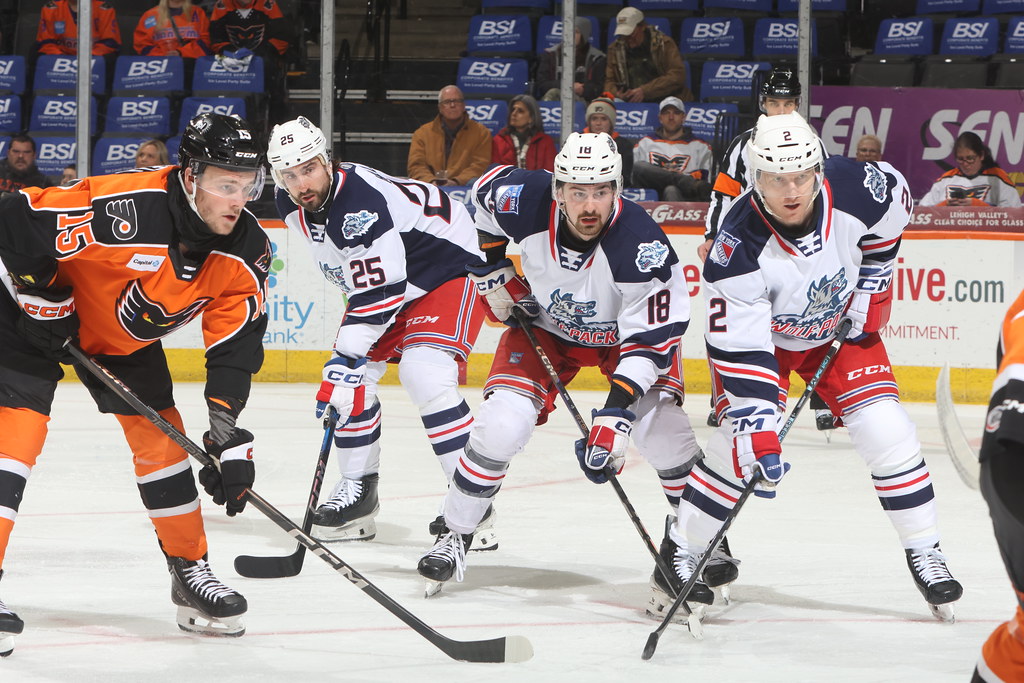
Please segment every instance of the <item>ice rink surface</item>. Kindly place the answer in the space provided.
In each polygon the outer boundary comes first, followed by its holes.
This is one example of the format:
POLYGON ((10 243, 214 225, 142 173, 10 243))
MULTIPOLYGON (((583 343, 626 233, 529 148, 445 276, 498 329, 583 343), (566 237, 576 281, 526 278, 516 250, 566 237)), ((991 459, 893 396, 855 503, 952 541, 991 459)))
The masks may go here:
MULTIPOLYGON (((113 416, 100 415, 79 383, 61 383, 46 447, 30 480, 7 557, 0 597, 27 622, 13 655, 0 661, 0 682, 120 681, 444 681, 691 681, 966 682, 987 633, 1012 613, 1015 601, 996 548, 984 500, 959 480, 945 451, 933 404, 909 404, 935 482, 943 541, 951 570, 966 588, 953 625, 934 621, 912 581, 903 551, 875 496, 869 475, 841 429, 828 445, 808 409, 785 441, 784 453, 793 466, 774 501, 751 498, 729 533, 732 549, 742 562, 730 605, 711 607, 703 641, 694 641, 682 626, 670 626, 651 662, 639 658, 648 635, 658 624, 644 614, 653 562, 613 490, 584 479, 572 451, 578 432, 561 404, 548 425, 538 428, 526 451, 515 458, 497 502, 499 550, 469 555, 466 580, 425 601, 415 561, 432 544, 426 528, 437 512, 445 484, 415 411, 400 387, 383 387, 384 426, 378 535, 374 542, 331 544, 335 552, 403 606, 448 637, 467 641, 514 634, 529 637, 536 654, 521 664, 467 664, 451 660, 315 556, 308 556, 298 577, 272 580, 241 579, 231 567, 236 554, 290 554, 296 544, 254 508, 230 519, 202 493, 214 573, 248 598, 247 633, 239 639, 203 638, 178 631, 169 594, 169 576, 135 486, 130 454, 113 416)), ((257 477, 255 491, 300 523, 323 431, 312 415, 312 385, 256 384, 241 423, 256 434, 257 477)), ((652 469, 633 451, 619 480, 658 545, 667 508, 652 469)), ((193 439, 208 428, 200 384, 178 384, 175 395, 193 439)), ((708 437, 706 396, 689 396, 686 404, 702 444, 708 437)), ((978 442, 984 411, 982 405, 956 407, 969 438, 978 442)), ((576 391, 573 398, 585 413, 604 399, 604 393, 576 391)), ((481 392, 470 388, 465 395, 475 409, 481 392)), ((325 495, 338 477, 331 461, 325 495)))

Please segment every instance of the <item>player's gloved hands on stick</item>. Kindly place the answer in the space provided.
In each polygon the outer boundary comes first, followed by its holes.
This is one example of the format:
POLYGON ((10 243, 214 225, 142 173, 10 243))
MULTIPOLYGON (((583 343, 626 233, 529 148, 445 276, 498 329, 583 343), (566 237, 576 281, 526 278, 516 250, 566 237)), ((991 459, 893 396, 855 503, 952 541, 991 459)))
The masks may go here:
POLYGON ((71 343, 77 342, 80 323, 71 287, 41 288, 17 286, 17 299, 21 312, 16 324, 17 331, 22 337, 49 358, 58 362, 70 363, 72 359, 66 348, 69 338, 71 343))
POLYGON ((869 334, 879 331, 888 322, 891 309, 891 288, 880 292, 872 292, 856 290, 851 297, 846 313, 852 324, 846 338, 850 342, 856 343, 866 338, 869 334))
POLYGON ((315 414, 317 418, 323 418, 328 406, 333 406, 339 413, 339 424, 351 417, 361 414, 365 408, 365 387, 364 383, 366 357, 355 359, 335 354, 324 366, 322 383, 316 395, 316 407, 315 414))
POLYGON ((528 283, 517 273, 511 260, 506 258, 493 264, 467 267, 469 277, 476 286, 478 294, 484 298, 495 320, 512 325, 516 324, 512 309, 518 309, 531 319, 537 317, 540 312, 540 306, 530 289, 528 283))
POLYGON ((592 416, 592 425, 588 438, 576 441, 576 452, 581 468, 589 480, 599 484, 607 482, 609 473, 617 475, 623 468, 635 414, 628 410, 620 408, 606 408, 599 410, 594 410, 592 416))
POLYGON ((220 470, 212 465, 203 466, 198 475, 199 480, 216 505, 225 505, 228 517, 242 512, 247 502, 245 491, 254 484, 255 470, 253 459, 253 447, 254 437, 249 431, 235 428, 225 442, 216 444, 209 431, 204 434, 203 443, 208 454, 220 461, 220 470))
POLYGON ((775 487, 789 470, 791 465, 782 459, 778 435, 773 431, 759 431, 755 432, 735 434, 733 440, 733 456, 735 473, 746 481, 756 472, 760 473, 760 479, 754 490, 755 495, 765 498, 774 498, 776 494, 775 487))

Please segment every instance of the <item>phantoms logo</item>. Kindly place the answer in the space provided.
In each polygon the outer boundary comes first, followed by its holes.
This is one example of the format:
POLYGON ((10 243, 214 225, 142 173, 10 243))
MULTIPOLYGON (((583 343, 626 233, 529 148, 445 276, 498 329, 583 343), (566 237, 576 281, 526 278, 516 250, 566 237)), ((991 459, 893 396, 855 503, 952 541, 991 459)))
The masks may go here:
POLYGON ((118 299, 117 313, 119 322, 124 330, 134 338, 141 341, 155 341, 184 326, 193 319, 213 300, 209 297, 201 298, 179 311, 169 311, 159 303, 150 299, 141 287, 139 280, 133 280, 122 292, 118 299))

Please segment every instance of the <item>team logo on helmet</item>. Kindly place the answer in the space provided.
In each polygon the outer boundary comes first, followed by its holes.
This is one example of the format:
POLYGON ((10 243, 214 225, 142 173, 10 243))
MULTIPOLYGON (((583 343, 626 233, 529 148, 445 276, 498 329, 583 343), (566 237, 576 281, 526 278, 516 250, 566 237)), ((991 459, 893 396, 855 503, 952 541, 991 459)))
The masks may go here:
POLYGON ((639 245, 637 256, 635 262, 638 268, 642 272, 650 272, 663 266, 666 262, 669 252, 668 246, 659 241, 648 243, 643 243, 639 245))
POLYGON ((378 220, 379 216, 376 212, 370 212, 364 209, 356 213, 347 213, 344 217, 342 227, 343 236, 347 239, 351 239, 358 236, 364 235, 374 223, 378 220))
POLYGON ((500 186, 495 204, 495 209, 497 213, 512 214, 518 214, 519 202, 520 195, 523 189, 523 185, 500 186))
POLYGON ((112 233, 118 239, 127 241, 135 237, 138 231, 137 213, 133 198, 111 201, 107 203, 105 211, 108 216, 114 219, 112 226, 112 233))
POLYGON ((734 252, 741 241, 730 234, 720 232, 712 247, 709 257, 715 263, 723 267, 727 266, 734 252))
POLYGON ((863 184, 869 191, 873 199, 879 203, 884 203, 886 198, 887 182, 884 174, 878 168, 871 164, 865 164, 865 178, 863 184))
POLYGON ((159 339, 184 326, 198 315, 213 299, 209 297, 202 297, 180 311, 170 312, 159 303, 149 298, 141 287, 140 281, 136 279, 129 283, 118 298, 117 307, 118 320, 123 329, 136 340, 149 342, 159 339))

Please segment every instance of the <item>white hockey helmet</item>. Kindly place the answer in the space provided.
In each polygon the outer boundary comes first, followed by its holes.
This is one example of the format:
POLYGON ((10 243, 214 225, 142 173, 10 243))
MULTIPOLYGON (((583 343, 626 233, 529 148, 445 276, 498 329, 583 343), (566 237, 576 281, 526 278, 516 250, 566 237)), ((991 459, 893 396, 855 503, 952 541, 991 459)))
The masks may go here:
POLYGON ((327 141, 323 132, 302 115, 295 119, 275 126, 271 132, 268 146, 267 159, 271 166, 273 178, 278 186, 285 188, 279 172, 299 165, 315 158, 320 158, 325 167, 330 168, 330 160, 327 150, 327 141))
POLYGON ((814 131, 797 112, 773 116, 761 115, 746 146, 749 165, 750 183, 763 201, 764 197, 759 181, 761 173, 785 174, 810 170, 816 174, 813 197, 820 191, 823 159, 820 140, 814 131))
POLYGON ((622 192, 622 160, 613 138, 606 133, 579 133, 573 132, 568 138, 554 159, 554 170, 552 182, 552 191, 554 195, 559 183, 594 184, 609 182, 614 184, 617 199, 622 192))

